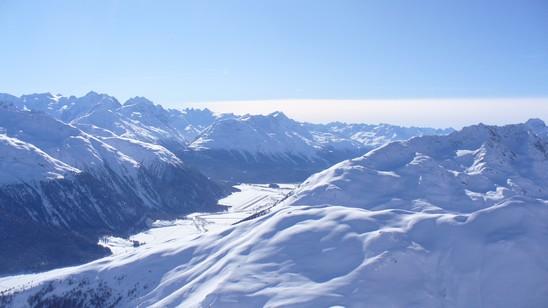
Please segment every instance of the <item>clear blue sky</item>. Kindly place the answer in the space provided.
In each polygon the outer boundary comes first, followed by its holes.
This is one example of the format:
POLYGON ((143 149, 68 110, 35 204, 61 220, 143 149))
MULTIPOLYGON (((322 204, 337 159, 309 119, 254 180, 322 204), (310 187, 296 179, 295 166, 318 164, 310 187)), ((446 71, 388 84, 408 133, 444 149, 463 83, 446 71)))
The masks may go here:
POLYGON ((45 1, 1 0, 0 5, 0 22, 1 58, 0 91, 18 95, 37 92, 48 92, 79 96, 93 90, 115 96, 122 101, 134 96, 145 96, 157 103, 172 107, 181 102, 301 98, 305 99, 401 99, 424 98, 499 98, 548 97, 548 0, 433 0, 429 1, 391 0, 286 0, 120 1, 45 1))

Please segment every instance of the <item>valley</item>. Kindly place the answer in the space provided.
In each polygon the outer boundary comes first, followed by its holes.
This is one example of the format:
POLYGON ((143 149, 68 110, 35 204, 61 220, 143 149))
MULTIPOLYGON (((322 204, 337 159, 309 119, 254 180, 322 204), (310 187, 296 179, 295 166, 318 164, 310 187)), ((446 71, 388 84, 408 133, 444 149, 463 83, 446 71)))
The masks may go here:
POLYGON ((516 306, 539 307, 548 301, 546 289, 548 242, 548 126, 540 119, 500 126, 480 124, 468 126, 457 131, 396 126, 334 123, 322 125, 299 123, 278 112, 267 115, 219 115, 206 110, 166 110, 143 98, 130 99, 123 105, 108 95, 91 93, 81 98, 46 95, 6 96, 0 104, 0 181, 0 239, 6 248, 1 251, 0 305, 8 307, 44 306, 49 307, 222 307, 339 306, 437 307, 516 306))
POLYGON ((251 1, 247 0, 79 1, 0 1, 0 30, 2 41, 0 85, 0 308, 416 308, 548 308, 548 0, 504 1, 363 1, 251 1))
POLYGON ((294 184, 276 184, 278 188, 273 188, 266 184, 241 184, 234 186, 238 191, 218 201, 220 205, 226 207, 225 211, 209 213, 192 213, 180 219, 172 220, 156 220, 149 223, 150 229, 126 238, 107 236, 101 238, 99 244, 111 250, 113 254, 127 253, 134 252, 138 249, 145 249, 166 243, 176 241, 181 242, 193 240, 206 232, 220 232, 230 226, 254 214, 271 207, 281 200, 298 185, 294 184))

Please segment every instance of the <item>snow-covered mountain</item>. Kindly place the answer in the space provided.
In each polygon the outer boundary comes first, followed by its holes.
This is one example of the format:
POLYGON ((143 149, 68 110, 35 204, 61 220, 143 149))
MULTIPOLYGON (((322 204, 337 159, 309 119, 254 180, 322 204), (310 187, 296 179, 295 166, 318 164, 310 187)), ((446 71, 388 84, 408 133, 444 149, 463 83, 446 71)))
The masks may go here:
POLYGON ((281 112, 275 112, 266 116, 260 115, 253 116, 249 115, 244 116, 238 119, 230 119, 218 121, 211 126, 199 135, 189 147, 194 150, 198 151, 207 149, 246 152, 252 154, 262 153, 274 156, 294 155, 299 156, 305 159, 317 156, 318 146, 314 145, 313 137, 308 130, 305 129, 302 124, 290 119, 281 112))
MULTIPOLYGON (((185 150, 177 153, 183 160, 187 161, 209 176, 226 180, 249 182, 257 182, 294 181, 307 176, 315 170, 322 169, 330 165, 325 154, 326 150, 315 142, 313 135, 300 123, 290 119, 281 112, 276 112, 266 116, 260 115, 247 115, 242 117, 217 121, 202 132, 185 150)), ((352 150, 357 152, 357 147, 352 150)))
POLYGON ((98 253, 85 257, 80 256, 81 250, 61 252, 53 250, 49 241, 53 238, 61 238, 58 246, 63 247, 61 234, 73 234, 67 239, 90 250, 97 248, 96 239, 101 234, 126 234, 131 230, 144 227, 146 218, 155 216, 218 209, 216 200, 226 193, 226 189, 189 167, 173 154, 162 146, 114 135, 96 137, 88 134, 71 125, 66 124, 42 112, 21 110, 8 103, 0 103, 0 208, 4 231, 0 235, 2 243, 8 247, 0 256, 3 267, 1 273, 44 268, 90 259, 98 253), (30 242, 35 233, 23 231, 25 227, 46 229, 51 236, 44 241, 28 246, 17 244, 21 242, 30 242), (10 226, 22 231, 18 234, 10 230, 10 226))
MULTIPOLYGON (((320 144, 325 145, 333 144, 333 140, 346 140, 359 143, 363 148, 371 149, 379 147, 392 141, 405 140, 416 136, 433 135, 445 135, 455 131, 451 128, 443 129, 439 129, 420 127, 403 127, 394 125, 386 124, 370 125, 372 124, 349 124, 337 122, 326 124, 315 124, 305 123, 306 127, 312 132, 315 138, 320 144)), ((334 147, 338 146, 335 142, 334 147)))
POLYGON ((321 202, 327 199, 339 200, 347 205, 370 209, 407 205, 406 211, 424 207, 429 210, 432 205, 445 204, 443 210, 455 210, 467 212, 490 205, 512 196, 519 195, 546 199, 548 192, 545 185, 548 181, 548 148, 547 139, 532 132, 529 126, 524 124, 495 127, 482 124, 468 127, 447 136, 427 136, 389 144, 374 150, 359 158, 344 162, 332 168, 311 177, 304 184, 303 193, 294 195, 296 203, 308 204, 321 202), (375 185, 378 189, 364 191, 363 185, 375 185))
POLYGON ((20 109, 42 111, 89 134, 108 142, 112 138, 120 137, 163 146, 212 178, 240 182, 299 182, 315 172, 322 170, 337 162, 363 154, 374 148, 394 140, 404 140, 414 136, 449 133, 452 129, 440 130, 427 128, 401 127, 385 124, 380 125, 333 123, 323 125, 295 122, 279 111, 266 116, 247 115, 239 117, 232 114, 216 114, 208 110, 186 109, 182 111, 164 108, 143 97, 132 98, 122 105, 112 96, 90 92, 82 98, 53 95, 49 93, 24 95, 19 98, 8 94, 0 94, 0 101, 11 102, 20 109))
POLYGON ((42 111, 57 119, 74 126, 92 135, 106 137, 116 136, 164 146, 173 151, 186 147, 200 132, 220 118, 236 117, 230 114, 222 115, 215 115, 210 110, 199 111, 191 109, 181 111, 172 109, 164 109, 161 105, 156 105, 146 98, 138 97, 130 99, 122 105, 113 97, 95 92, 91 92, 80 98, 74 96, 66 97, 59 95, 53 95, 49 93, 24 95, 19 98, 8 94, 0 94, 0 101, 8 102, 23 110, 42 111))
POLYGON ((0 101, 11 102, 17 107, 23 110, 28 110, 41 111, 61 120, 65 122, 69 122, 94 110, 99 109, 116 109, 122 105, 114 98, 105 94, 99 94, 95 92, 91 92, 83 97, 78 98, 74 96, 66 97, 59 95, 53 95, 50 93, 46 93, 23 95, 19 98, 6 94, 0 94, 0 101))
MULTIPOLYGON (((91 92, 82 97, 55 95, 49 93, 25 95, 18 97, 0 93, 0 148, 3 154, 0 160, 0 208, 3 212, 4 227, 23 230, 27 225, 44 231, 34 235, 48 234, 49 238, 65 238, 78 248, 63 254, 66 258, 47 257, 47 253, 37 250, 34 256, 44 255, 46 259, 26 259, 30 265, 22 263, 7 267, 11 271, 45 268, 90 259, 76 252, 96 249, 92 256, 105 254, 95 246, 95 237, 104 233, 125 234, 132 228, 143 226, 145 216, 215 209, 215 199, 227 191, 190 167, 196 168, 215 179, 253 182, 298 181, 343 159, 365 153, 370 148, 360 141, 337 131, 345 131, 345 127, 328 128, 322 126, 322 135, 311 129, 312 125, 295 122, 279 112, 266 116, 237 116, 230 114, 219 115, 207 110, 188 109, 181 111, 163 108, 142 97, 135 97, 122 104, 115 97, 91 92)), ((17 254, 26 250, 21 249, 12 251, 17 254)), ((37 248, 48 249, 44 243, 37 248)), ((346 128, 354 134, 357 129, 346 128)), ((25 237, 23 231, 16 238, 25 237)), ((17 260, 7 255, 4 259, 17 260)), ((13 243, 14 237, 5 239, 13 243)))
POLYGON ((398 127, 384 124, 378 126, 336 123, 321 125, 297 122, 289 118, 280 111, 267 115, 246 116, 217 121, 205 130, 184 150, 177 154, 184 160, 188 161, 209 176, 225 180, 244 182, 291 182, 303 180, 311 174, 343 160, 360 155, 378 146, 393 140, 402 140, 416 135, 437 134, 445 134, 453 130, 442 130, 398 127))
POLYGON ((0 280, 0 285, 15 286, 3 292, 2 303, 6 305, 63 304, 144 306, 225 307, 291 306, 308 307, 377 307, 481 307, 543 307, 548 301, 548 264, 545 257, 548 253, 548 145, 545 125, 539 119, 522 124, 499 127, 482 125, 472 126, 446 136, 426 136, 388 144, 355 159, 345 161, 310 177, 286 198, 265 214, 217 232, 207 233, 190 241, 171 241, 158 246, 107 258, 82 266, 29 277, 10 277, 0 280), (18 287, 16 281, 27 281, 18 287))

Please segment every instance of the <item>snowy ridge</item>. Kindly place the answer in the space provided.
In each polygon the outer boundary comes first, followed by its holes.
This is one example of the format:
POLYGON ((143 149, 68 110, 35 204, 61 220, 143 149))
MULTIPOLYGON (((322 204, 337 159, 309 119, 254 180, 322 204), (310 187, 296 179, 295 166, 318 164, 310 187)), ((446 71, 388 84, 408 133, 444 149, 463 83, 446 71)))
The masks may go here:
POLYGON ((0 94, 0 101, 12 103, 19 109, 24 110, 42 111, 57 119, 75 126, 88 133, 98 136, 117 136, 165 146, 173 150, 185 146, 194 139, 197 134, 215 121, 218 117, 230 117, 230 115, 216 116, 208 110, 201 113, 194 110, 180 111, 171 109, 167 110, 142 97, 137 97, 130 99, 122 105, 113 97, 95 92, 91 92, 80 98, 74 96, 66 97, 59 95, 53 95, 49 93, 24 95, 19 98, 8 94, 0 94), (196 115, 197 119, 188 119, 189 115, 196 115))
POLYGON ((407 210, 431 204, 444 209, 457 209, 463 212, 476 210, 515 195, 521 195, 547 199, 548 167, 547 141, 534 134, 524 124, 495 127, 479 124, 445 136, 427 136, 389 144, 374 150, 359 158, 341 163, 308 179, 292 197, 297 204, 319 204, 333 200, 338 200, 347 206, 352 206, 370 209, 405 205, 407 210))
POLYGON ((3 100, 14 103, 20 110, 28 110, 41 111, 61 120, 65 122, 69 122, 94 110, 101 109, 116 109, 122 105, 114 98, 105 94, 99 94, 95 92, 91 92, 80 98, 74 96, 66 97, 59 95, 53 95, 50 93, 24 95, 19 98, 13 96, 9 97, 4 97, 3 100))
POLYGON ((387 124, 370 125, 372 124, 349 124, 337 122, 326 124, 315 124, 305 123, 306 127, 312 132, 315 138, 320 144, 334 147, 341 146, 345 148, 351 147, 351 144, 359 144, 359 146, 371 149, 384 145, 391 141, 406 140, 412 137, 430 135, 445 135, 450 133, 455 130, 450 128, 446 129, 438 129, 419 127, 404 127, 387 124))
POLYGON ((312 135, 298 123, 288 118, 281 112, 277 112, 264 116, 259 115, 255 116, 248 115, 238 119, 232 119, 222 120, 215 123, 199 135, 189 147, 190 149, 198 151, 211 149, 212 150, 221 150, 245 152, 255 156, 259 153, 272 156, 283 156, 288 155, 309 158, 318 158, 317 152, 318 148, 314 143, 312 135))
POLYGON ((500 127, 476 125, 447 136, 414 138, 403 142, 393 142, 356 159, 343 162, 310 177, 267 215, 213 232, 207 232, 192 240, 175 240, 152 247, 143 247, 129 253, 110 257, 78 267, 62 269, 32 276, 0 278, 0 286, 7 286, 3 303, 16 306, 31 302, 55 304, 81 302, 88 304, 97 297, 102 305, 112 304, 140 307, 214 307, 297 306, 302 307, 335 306, 441 307, 516 306, 539 307, 548 302, 548 264, 545 257, 548 252, 548 177, 548 140, 532 131, 527 124, 500 127))
MULTIPOLYGON (((45 114, 40 112, 34 112, 22 111, 15 108, 8 108, 9 105, 3 104, 2 112, 0 114, 0 122, 2 123, 4 132, 9 136, 34 145, 50 156, 71 166, 78 169, 84 169, 92 172, 103 167, 105 163, 116 169, 119 173, 123 173, 133 169, 139 165, 134 159, 103 142, 72 127, 52 118, 45 114)), ((34 162, 29 160, 27 168, 32 171, 34 162)), ((26 181, 25 177, 20 180, 26 181)))
POLYGON ((80 173, 81 171, 66 164, 50 156, 33 145, 7 136, 4 134, 0 134, 0 153, 2 153, 2 157, 0 157, 0 185, 10 184, 28 181, 36 181, 58 179, 64 178, 67 174, 74 173, 80 173), (28 168, 31 164, 33 168, 28 168))

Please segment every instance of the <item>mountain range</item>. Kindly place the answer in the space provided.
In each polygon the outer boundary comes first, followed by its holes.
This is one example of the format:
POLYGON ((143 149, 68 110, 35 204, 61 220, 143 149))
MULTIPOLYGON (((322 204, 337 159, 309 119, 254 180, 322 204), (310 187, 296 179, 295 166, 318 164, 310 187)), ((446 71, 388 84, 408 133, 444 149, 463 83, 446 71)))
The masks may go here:
POLYGON ((322 125, 295 122, 280 112, 267 115, 250 115, 216 114, 208 110, 187 109, 183 110, 166 109, 142 97, 135 97, 122 104, 112 96, 91 92, 82 97, 55 95, 48 93, 17 96, 0 93, 0 201, 2 241, 9 248, 0 253, 0 274, 47 269, 69 264, 82 263, 109 253, 97 245, 97 237, 107 234, 123 236, 145 227, 149 219, 201 211, 219 211, 216 200, 228 193, 231 188, 217 181, 244 182, 296 182, 341 160, 361 154, 381 143, 414 135, 447 133, 452 130, 424 129, 337 123, 322 125), (61 249, 52 250, 52 243, 61 249))
POLYGON ((10 102, 21 110, 41 111, 65 123, 75 127, 108 143, 110 138, 119 137, 163 146, 181 159, 211 178, 233 182, 300 182, 311 174, 322 170, 340 161, 361 155, 374 148, 391 141, 408 139, 413 136, 447 134, 454 130, 395 126, 386 124, 379 125, 334 123, 322 124, 300 123, 289 118, 280 111, 267 115, 252 115, 216 114, 208 110, 187 109, 183 110, 166 109, 142 97, 131 98, 122 105, 112 96, 91 92, 83 97, 65 97, 48 93, 27 95, 17 97, 7 94, 0 94, 0 101, 10 102))
MULTIPOLYGON (((27 286, 10 291, 2 299, 8 305, 77 303, 99 306, 119 305, 141 307, 149 306, 222 307, 294 306, 305 307, 358 307, 367 306, 474 307, 485 306, 508 307, 541 307, 547 302, 548 264, 545 257, 548 253, 548 129, 543 121, 534 119, 522 124, 500 126, 474 125, 444 136, 424 136, 388 143, 354 159, 346 160, 309 177, 283 200, 261 215, 216 232, 209 232, 192 240, 175 241, 52 273, 27 286)), ((0 279, 0 284, 9 284, 18 277, 0 279)))
POLYGON ((229 190, 223 185, 209 179, 183 162, 163 146, 116 135, 92 135, 79 129, 77 125, 69 125, 43 112, 22 110, 9 103, 2 102, 0 106, 0 180, 1 241, 10 249, 5 249, 0 253, 1 273, 44 269, 87 261, 109 253, 97 245, 97 237, 106 234, 126 235, 146 226, 147 219, 200 211, 219 210, 217 199, 227 194, 229 190))

